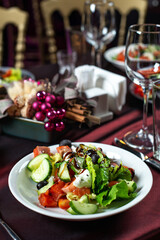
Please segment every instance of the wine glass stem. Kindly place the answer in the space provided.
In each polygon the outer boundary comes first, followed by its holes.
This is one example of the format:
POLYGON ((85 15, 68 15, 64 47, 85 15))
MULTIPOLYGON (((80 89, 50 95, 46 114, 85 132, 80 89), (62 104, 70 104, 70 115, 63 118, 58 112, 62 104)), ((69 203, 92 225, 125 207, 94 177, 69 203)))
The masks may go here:
POLYGON ((143 134, 147 136, 148 132, 147 115, 148 117, 148 104, 149 90, 148 88, 144 87, 143 90, 144 96, 143 111, 143 123, 142 127, 143 131, 143 134))
POLYGON ((93 46, 92 50, 92 54, 93 62, 94 65, 101 68, 102 66, 102 57, 101 50, 98 46, 98 48, 94 48, 93 46))

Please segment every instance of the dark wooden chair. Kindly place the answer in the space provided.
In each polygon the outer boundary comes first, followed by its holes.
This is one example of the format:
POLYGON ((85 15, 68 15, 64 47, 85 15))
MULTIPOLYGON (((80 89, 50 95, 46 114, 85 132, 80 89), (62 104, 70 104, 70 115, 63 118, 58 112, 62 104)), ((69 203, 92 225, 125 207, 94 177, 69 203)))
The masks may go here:
MULTIPOLYGON (((3 52, 7 50, 3 48, 3 34, 5 29, 7 25, 11 24, 15 26, 17 30, 17 33, 13 36, 14 38, 8 40, 8 42, 12 40, 15 41, 15 48, 13 56, 14 56, 14 67, 19 68, 23 68, 24 64, 24 60, 25 44, 25 40, 27 24, 28 18, 29 16, 27 12, 23 11, 17 7, 7 8, 0 7, 0 64, 2 67, 3 57, 3 52)), ((9 46, 8 44, 7 47, 9 46)), ((7 56, 10 57, 12 56, 7 56)))
POLYGON ((147 7, 148 5, 147 0, 113 0, 115 8, 119 14, 120 15, 120 19, 118 19, 117 24, 117 30, 118 44, 116 45, 122 45, 125 43, 126 35, 127 30, 128 26, 127 24, 134 24, 138 23, 141 24, 145 22, 145 18, 147 13, 147 7), (128 19, 130 13, 133 12, 133 10, 135 14, 132 15, 130 21, 128 19))
MULTIPOLYGON (((48 49, 50 61, 51 63, 55 63, 56 61, 56 56, 57 48, 55 36, 55 32, 53 19, 52 17, 54 12, 59 12, 63 19, 64 26, 64 30, 71 30, 70 19, 71 14, 75 11, 77 11, 81 17, 84 6, 84 4, 85 0, 76 1, 70 0, 45 0, 41 2, 41 9, 44 20, 45 26, 45 30, 46 36, 48 40, 48 49)), ((71 37, 71 41, 73 45, 73 48, 77 50, 82 51, 82 49, 80 49, 81 44, 81 40, 83 42, 84 40, 81 32, 77 30, 78 31, 74 30, 75 35, 74 33, 71 37)), ((77 26, 74 26, 75 30, 77 26)))

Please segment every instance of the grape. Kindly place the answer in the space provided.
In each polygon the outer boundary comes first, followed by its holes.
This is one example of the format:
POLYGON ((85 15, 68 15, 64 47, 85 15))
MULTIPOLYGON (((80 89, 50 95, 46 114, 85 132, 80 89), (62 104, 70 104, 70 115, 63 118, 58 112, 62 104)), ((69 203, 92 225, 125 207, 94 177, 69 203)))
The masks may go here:
POLYGON ((52 107, 47 113, 46 115, 48 119, 52 120, 56 118, 56 112, 52 107))
POLYGON ((56 113, 56 117, 60 119, 62 119, 65 115, 65 111, 66 113, 65 109, 61 108, 63 109, 58 109, 56 113))
POLYGON ((49 121, 47 122, 46 122, 44 126, 47 131, 52 131, 55 127, 53 122, 49 121))
POLYGON ((39 111, 41 107, 41 102, 40 101, 37 101, 33 102, 32 106, 35 111, 39 111))
POLYGON ((35 116, 38 121, 44 121, 45 117, 45 114, 44 113, 39 111, 40 112, 36 112, 35 116))
POLYGON ((55 125, 55 130, 60 132, 64 130, 65 126, 63 122, 61 120, 60 122, 56 122, 55 125))
POLYGON ((58 106, 62 106, 64 103, 64 98, 61 96, 57 96, 56 98, 56 102, 58 106))
POLYGON ((45 92, 46 91, 38 91, 36 95, 36 100, 32 105, 33 109, 36 111, 35 118, 39 121, 44 121, 47 116, 48 120, 48 121, 44 123, 44 127, 47 131, 51 131, 55 129, 55 130, 60 132, 60 131, 64 130, 65 126, 63 122, 61 121, 65 115, 65 111, 66 112, 64 108, 61 108, 64 103, 64 98, 61 96, 57 96, 56 98, 53 94, 45 92), (56 111, 54 108, 52 107, 56 107, 56 109, 56 111), (59 106, 59 109, 57 109, 58 108, 59 106))
POLYGON ((54 95, 50 94, 48 94, 45 99, 45 102, 52 104, 54 104, 55 100, 56 102, 56 97, 54 95))
POLYGON ((47 113, 51 108, 51 104, 49 103, 43 103, 42 102, 41 109, 44 113, 47 113))
POLYGON ((36 95, 37 100, 40 101, 44 101, 46 97, 46 95, 47 95, 45 91, 38 91, 36 95))

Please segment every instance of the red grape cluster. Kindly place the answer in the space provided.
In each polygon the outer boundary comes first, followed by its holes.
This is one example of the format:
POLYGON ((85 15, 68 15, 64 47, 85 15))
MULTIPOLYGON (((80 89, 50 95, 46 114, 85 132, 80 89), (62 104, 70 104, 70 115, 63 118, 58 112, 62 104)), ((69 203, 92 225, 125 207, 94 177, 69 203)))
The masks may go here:
POLYGON ((36 95, 36 100, 32 105, 33 109, 36 111, 35 116, 35 118, 39 121, 45 121, 45 122, 44 126, 47 131, 50 131, 55 130, 60 132, 60 131, 64 130, 65 126, 62 120, 64 118, 65 114, 65 109, 62 107, 64 103, 64 98, 61 96, 57 96, 57 97, 52 94, 48 93, 44 91, 38 91, 36 95))

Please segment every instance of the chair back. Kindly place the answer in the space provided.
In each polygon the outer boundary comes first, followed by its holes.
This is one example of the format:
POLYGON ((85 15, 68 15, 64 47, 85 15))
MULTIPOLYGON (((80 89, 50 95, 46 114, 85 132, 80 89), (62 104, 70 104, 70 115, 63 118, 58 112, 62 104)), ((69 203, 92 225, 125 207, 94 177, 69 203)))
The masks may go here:
POLYGON ((82 15, 83 7, 84 9, 84 4, 85 0, 80 0, 76 1, 70 0, 45 0, 41 2, 41 9, 44 20, 45 25, 45 29, 46 35, 48 39, 48 49, 50 57, 50 61, 53 63, 56 62, 56 52, 57 50, 55 38, 55 33, 53 27, 52 18, 52 14, 56 11, 60 12, 61 16, 62 15, 64 23, 64 28, 66 29, 70 29, 70 24, 69 17, 72 12, 76 10, 77 11, 82 15))
POLYGON ((147 0, 113 0, 115 7, 115 8, 119 13, 121 16, 119 31, 118 36, 118 45, 123 45, 125 41, 125 33, 126 29, 127 17, 132 10, 136 10, 138 13, 138 21, 136 22, 137 21, 133 18, 132 17, 132 21, 131 25, 132 24, 138 23, 141 24, 145 22, 146 13, 147 11, 147 7, 148 5, 147 0))
POLYGON ((5 27, 9 24, 13 24, 17 29, 17 37, 15 49, 14 66, 14 67, 19 68, 23 68, 24 64, 23 63, 24 58, 25 42, 25 34, 27 25, 27 21, 29 16, 27 12, 23 11, 20 9, 16 7, 6 8, 0 7, 0 65, 2 65, 3 51, 5 51, 5 49, 3 49, 3 35, 5 27))

